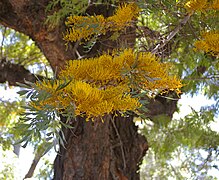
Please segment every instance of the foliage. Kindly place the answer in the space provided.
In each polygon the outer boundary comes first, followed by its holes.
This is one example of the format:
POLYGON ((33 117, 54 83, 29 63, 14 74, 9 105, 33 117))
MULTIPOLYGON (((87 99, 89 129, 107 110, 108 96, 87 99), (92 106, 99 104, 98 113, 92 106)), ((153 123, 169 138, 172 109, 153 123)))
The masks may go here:
MULTIPOLYGON (((0 53, 0 61, 8 61, 12 63, 18 64, 26 68, 35 73, 43 74, 43 68, 49 64, 46 59, 40 51, 35 44, 30 38, 23 34, 17 32, 11 29, 1 26, 0 27, 0 32, 3 34, 0 38, 1 42, 0 53)), ((20 98, 9 100, 4 99, 4 95, 0 100, 0 118, 1 134, 0 141, 3 149, 7 149, 10 148, 10 145, 13 144, 20 138, 23 131, 18 131, 13 128, 18 121, 18 116, 25 111, 20 107, 25 104, 25 99, 20 98)), ((11 88, 6 85, 5 86, 6 89, 11 88)))
POLYGON ((43 159, 44 161, 44 166, 39 169, 39 173, 35 176, 37 179, 50 180, 52 179, 53 169, 53 165, 49 160, 45 159, 43 159))
MULTIPOLYGON (((193 113, 188 115, 184 118, 179 120, 166 121, 165 117, 159 116, 159 123, 153 123, 146 119, 145 127, 142 131, 147 137, 151 147, 145 159, 145 163, 142 167, 142 178, 146 177, 165 179, 171 177, 179 179, 214 179, 206 173, 211 169, 215 169, 214 164, 218 157, 218 133, 211 130, 209 126, 218 116, 218 58, 213 56, 217 51, 206 47, 207 43, 211 46, 217 49, 217 36, 211 36, 211 39, 207 37, 207 41, 205 39, 201 40, 198 32, 203 32, 204 35, 207 35, 218 30, 218 11, 213 10, 208 7, 200 12, 199 9, 194 9, 191 19, 175 37, 171 45, 167 46, 164 52, 172 52, 169 54, 161 54, 163 61, 171 61, 179 68, 175 69, 184 81, 185 85, 182 90, 185 93, 191 93, 191 95, 198 93, 202 93, 209 97, 213 97, 216 101, 215 105, 208 107, 204 107, 198 112, 193 111, 193 113), (193 49, 197 44, 199 48, 193 49), (199 42, 206 44, 201 46, 199 42), (174 163, 177 158, 178 164, 174 163), (205 152, 207 157, 203 157, 205 152), (198 51, 199 49, 207 52, 198 51), (213 149, 208 147, 214 147, 213 149)), ((177 12, 183 12, 183 1, 178 1, 177 5, 169 1, 159 1, 163 5, 158 5, 158 2, 149 7, 149 16, 143 16, 140 25, 142 26, 146 25, 151 29, 139 29, 141 34, 146 34, 144 39, 140 39, 138 47, 149 50, 158 42, 157 39, 165 38, 165 34, 170 34, 175 30, 168 26, 171 22, 176 26, 178 22, 176 20, 184 14, 177 12)), ((188 3, 195 2, 201 7, 205 1, 197 2, 199 1, 191 1, 188 3)), ((218 5, 218 1, 207 1, 214 3, 215 7, 218 5)), ((192 12, 187 8, 188 13, 192 12)), ((197 8, 199 6, 192 6, 197 8)))
MULTIPOLYGON (((46 59, 38 48, 35 44, 30 38, 23 34, 17 32, 11 29, 6 27, 0 26, 0 44, 1 42, 0 51, 0 63, 7 61, 11 63, 18 64, 28 69, 32 72, 38 74, 44 74, 45 72, 43 69, 47 68, 47 74, 51 75, 51 71, 49 67, 46 59)), ((24 108, 20 108, 26 103, 25 99, 19 98, 17 96, 13 97, 12 91, 18 91, 22 88, 9 87, 7 83, 0 86, 0 145, 1 151, 7 152, 12 150, 16 146, 20 146, 19 144, 15 144, 22 138, 23 133, 22 129, 15 129, 14 127, 17 122, 18 124, 19 115, 24 112, 24 108), (5 93, 10 94, 9 99, 6 98, 5 93)), ((0 175, 2 175, 0 179, 15 179, 13 171, 16 167, 14 165, 12 166, 3 162, 4 159, 1 159, 1 163, 3 163, 5 169, 1 171, 0 175)), ((32 141, 31 143, 33 146, 39 143, 39 141, 32 141)))
POLYGON ((159 178, 168 179, 168 177, 176 177, 180 179, 186 177, 189 179, 212 178, 208 176, 208 171, 212 169, 217 161, 218 155, 218 147, 217 143, 219 140, 219 136, 218 132, 212 131, 208 124, 214 121, 214 115, 218 109, 214 107, 210 106, 209 107, 203 108, 198 112, 192 109, 192 113, 187 115, 183 118, 177 120, 173 120, 165 124, 158 124, 147 122, 142 131, 146 136, 150 143, 151 149, 148 153, 145 158, 146 164, 142 166, 143 172, 146 176, 150 174, 149 176, 154 178, 159 177, 159 178), (153 165, 147 165, 147 161, 152 161, 153 165), (178 156, 178 159, 175 157, 178 156))
POLYGON ((110 3, 114 3, 117 1, 115 0, 107 1, 109 0, 104 1, 100 0, 92 1, 84 0, 80 0, 80 2, 77 1, 79 0, 70 0, 72 1, 66 0, 52 0, 47 7, 47 11, 49 15, 48 16, 46 22, 47 26, 48 24, 50 28, 54 28, 62 21, 68 16, 73 15, 77 15, 85 13, 86 9, 90 8, 89 7, 97 5, 101 3, 102 4, 110 5, 110 3))
POLYGON ((0 119, 0 126, 12 126, 10 125, 14 123, 11 121, 15 120, 16 116, 17 116, 24 110, 20 108, 20 105, 24 103, 24 102, 18 100, 12 101, 1 100, 0 103, 0 112, 1 110, 0 119), (6 107, 8 108, 3 108, 6 107))
POLYGON ((50 15, 48 17, 46 23, 52 28, 53 28, 59 24, 61 20, 62 20, 67 16, 73 13, 74 14, 78 14, 83 13, 88 6, 88 2, 90 1, 84 0, 80 1, 80 3, 77 2, 79 1, 74 0, 70 1, 66 0, 52 0, 54 1, 50 1, 49 6, 48 4, 47 9, 48 13, 52 12, 59 7, 60 7, 58 11, 56 11, 50 15))
POLYGON ((20 101, 18 100, 10 102, 11 101, 1 100, 0 103, 0 120, 1 118, 0 125, 0 140, 1 148, 4 150, 8 149, 12 146, 11 145, 15 143, 15 139, 19 138, 19 132, 13 131, 13 126, 17 123, 19 114, 23 112, 23 110, 20 106, 25 103, 23 102, 25 101, 20 101))
POLYGON ((7 150, 2 151, 2 149, 0 146, 0 155, 1 159, 0 172, 0 179, 3 180, 14 180, 15 178, 14 174, 15 168, 15 160, 16 160, 14 156, 16 156, 7 150), (13 161, 8 161, 9 157, 11 159, 13 159, 13 161))

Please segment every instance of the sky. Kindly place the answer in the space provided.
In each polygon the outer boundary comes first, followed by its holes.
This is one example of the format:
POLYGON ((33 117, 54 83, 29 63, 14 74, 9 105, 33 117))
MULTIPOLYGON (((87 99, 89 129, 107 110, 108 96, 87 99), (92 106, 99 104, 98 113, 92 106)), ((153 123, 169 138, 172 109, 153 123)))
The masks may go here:
MULTIPOLYGON (((188 114, 192 112, 191 106, 194 110, 199 111, 202 106, 209 106, 213 104, 215 104, 215 100, 206 98, 204 95, 200 94, 197 95, 192 97, 189 95, 182 95, 182 98, 179 100, 178 105, 180 107, 180 111, 179 113, 175 113, 173 118, 177 119, 182 118, 188 114)), ((219 118, 218 116, 216 120, 215 118, 215 122, 211 124, 211 129, 215 131, 219 132, 219 118)))

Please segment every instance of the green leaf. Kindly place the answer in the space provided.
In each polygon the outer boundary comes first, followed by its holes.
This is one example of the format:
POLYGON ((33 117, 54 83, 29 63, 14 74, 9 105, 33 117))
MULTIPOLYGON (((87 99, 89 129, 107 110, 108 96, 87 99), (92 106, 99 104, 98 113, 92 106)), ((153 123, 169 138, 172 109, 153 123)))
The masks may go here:
POLYGON ((22 96, 29 92, 29 90, 23 90, 16 92, 21 96, 22 96))
POLYGON ((16 83, 17 85, 24 88, 30 89, 32 87, 30 86, 29 85, 17 82, 16 83))

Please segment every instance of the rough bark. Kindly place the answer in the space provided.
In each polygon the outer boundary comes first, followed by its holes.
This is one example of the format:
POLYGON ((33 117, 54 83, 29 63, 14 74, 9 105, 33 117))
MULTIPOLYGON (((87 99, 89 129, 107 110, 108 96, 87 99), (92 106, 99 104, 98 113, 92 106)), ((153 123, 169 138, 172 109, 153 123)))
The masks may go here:
POLYGON ((123 180, 136 180, 140 178, 138 172, 140 163, 148 147, 148 145, 144 137, 137 133, 138 129, 133 122, 133 117, 124 118, 126 117, 107 115, 109 116, 104 117, 104 123, 100 119, 96 119, 95 122, 90 121, 86 123, 83 119, 79 118, 73 123, 74 128, 72 131, 68 129, 63 129, 64 132, 67 139, 66 149, 61 147, 60 153, 55 160, 55 173, 54 180, 69 180, 73 179, 82 180, 90 180, 94 179, 101 180, 116 180, 114 179, 123 180))

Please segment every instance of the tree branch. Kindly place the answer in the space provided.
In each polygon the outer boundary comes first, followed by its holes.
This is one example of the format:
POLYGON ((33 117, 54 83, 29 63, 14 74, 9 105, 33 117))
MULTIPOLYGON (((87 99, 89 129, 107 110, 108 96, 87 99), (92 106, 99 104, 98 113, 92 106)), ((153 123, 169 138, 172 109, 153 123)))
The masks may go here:
POLYGON ((161 49, 166 45, 167 45, 168 42, 177 34, 188 21, 190 18, 192 14, 188 14, 188 15, 184 17, 184 19, 180 21, 180 23, 176 26, 174 30, 169 33, 164 40, 163 39, 160 43, 159 42, 155 48, 151 50, 151 53, 156 54, 160 51, 158 50, 161 49))
POLYGON ((48 142, 42 142, 44 143, 40 144, 35 153, 35 155, 31 165, 27 173, 24 178, 24 179, 29 178, 31 178, 33 175, 36 167, 42 157, 53 147, 52 143, 48 142))
POLYGON ((32 82, 34 82, 38 79, 37 78, 41 80, 41 79, 45 78, 42 76, 33 74, 23 66, 18 64, 15 64, 5 60, 6 59, 2 59, 1 61, 0 59, 0 83, 4 83, 7 82, 12 86, 18 86, 17 83, 17 82, 21 83, 25 83, 24 80, 32 82))

